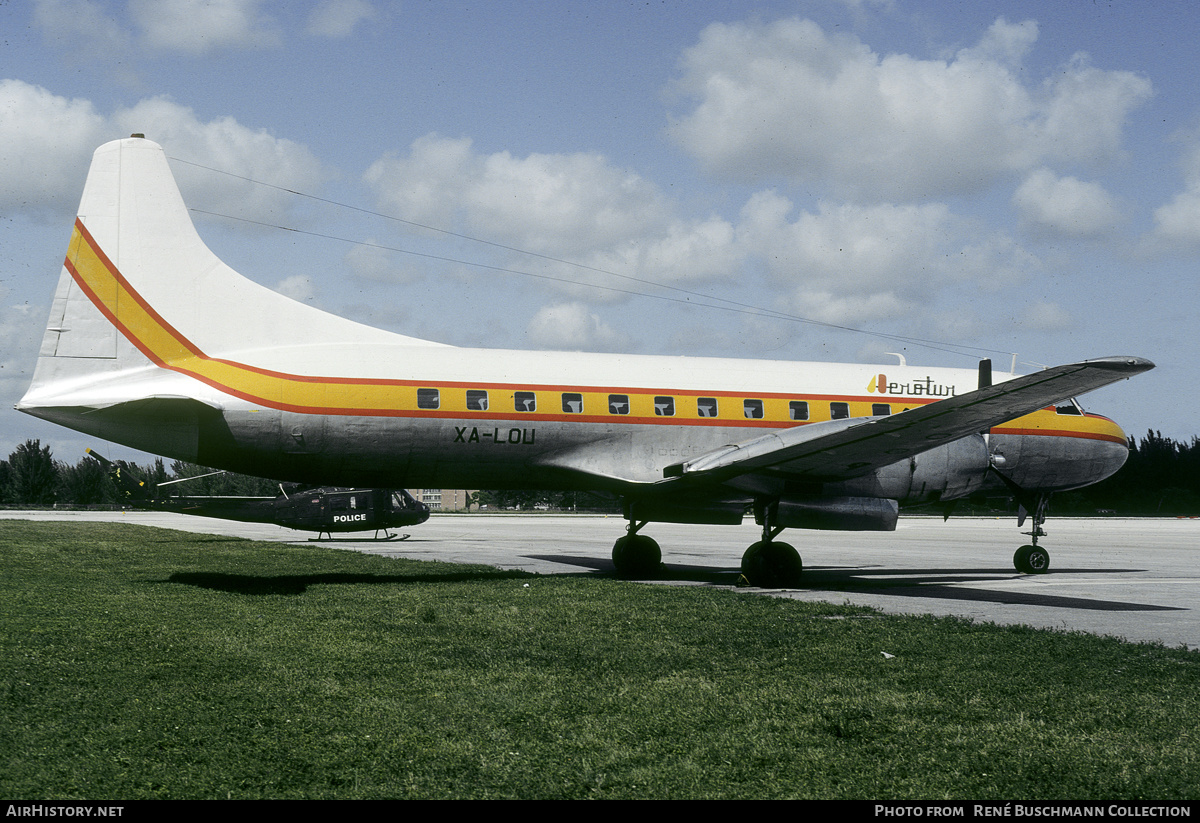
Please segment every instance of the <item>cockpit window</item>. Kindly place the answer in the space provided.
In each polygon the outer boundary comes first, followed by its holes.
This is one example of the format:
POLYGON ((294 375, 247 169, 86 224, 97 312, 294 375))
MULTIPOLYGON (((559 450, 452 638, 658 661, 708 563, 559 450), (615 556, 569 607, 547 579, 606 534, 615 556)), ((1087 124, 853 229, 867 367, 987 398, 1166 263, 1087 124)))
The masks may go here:
POLYGON ((1083 415, 1084 413, 1077 401, 1073 397, 1069 400, 1056 404, 1055 408, 1056 414, 1063 415, 1083 415))

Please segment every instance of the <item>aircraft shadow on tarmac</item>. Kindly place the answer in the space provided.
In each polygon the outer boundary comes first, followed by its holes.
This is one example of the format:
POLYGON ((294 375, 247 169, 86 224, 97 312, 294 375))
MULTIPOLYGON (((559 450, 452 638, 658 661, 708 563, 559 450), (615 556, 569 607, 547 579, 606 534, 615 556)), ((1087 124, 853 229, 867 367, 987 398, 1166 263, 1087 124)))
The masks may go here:
MULTIPOLYGON (((902 569, 805 566, 802 589, 808 591, 851 592, 912 598, 916 600, 949 600, 1099 611, 1187 611, 1183 608, 1096 598, 1077 597, 985 588, 990 583, 1007 581, 1022 575, 994 569, 902 569), (976 584, 981 588, 969 588, 962 584, 976 584)), ((737 585, 740 575, 739 567, 721 567, 672 563, 665 566, 659 580, 683 581, 721 585, 737 585)), ((531 558, 589 568, 601 573, 616 574, 611 561, 593 557, 546 555, 531 558)), ((1137 569, 1070 569, 1051 573, 1058 578, 1073 574, 1129 574, 1137 569)))
POLYGON ((535 575, 519 570, 497 570, 493 571, 466 571, 458 573, 427 575, 382 575, 335 573, 267 576, 211 572, 182 572, 171 575, 165 582, 230 593, 254 595, 301 595, 312 585, 393 585, 441 583, 527 578, 535 575))

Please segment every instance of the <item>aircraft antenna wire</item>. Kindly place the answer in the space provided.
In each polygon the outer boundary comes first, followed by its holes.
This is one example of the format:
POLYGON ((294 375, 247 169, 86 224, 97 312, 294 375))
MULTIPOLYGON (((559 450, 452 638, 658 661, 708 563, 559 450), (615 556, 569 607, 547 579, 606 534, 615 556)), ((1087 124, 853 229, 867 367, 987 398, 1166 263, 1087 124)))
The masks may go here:
POLYGON ((919 346, 961 356, 968 356, 965 352, 1002 353, 1016 357, 1015 353, 995 349, 874 331, 809 318, 617 272, 448 230, 308 193, 175 157, 168 157, 174 161, 287 193, 299 197, 455 238, 652 287, 675 292, 710 302, 698 303, 688 300, 592 283, 584 283, 566 278, 458 259, 342 237, 194 208, 189 208, 193 212, 295 233, 460 265, 635 296, 821 327, 919 346))

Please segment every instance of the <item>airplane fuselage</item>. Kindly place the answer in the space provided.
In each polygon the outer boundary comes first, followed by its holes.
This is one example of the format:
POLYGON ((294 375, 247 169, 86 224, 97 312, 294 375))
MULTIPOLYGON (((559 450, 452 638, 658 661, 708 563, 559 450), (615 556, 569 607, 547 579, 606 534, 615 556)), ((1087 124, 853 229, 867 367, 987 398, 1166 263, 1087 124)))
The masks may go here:
MULTIPOLYGON (((626 494, 662 481, 666 467, 768 432, 897 413, 974 389, 975 371, 889 367, 892 392, 878 392, 880 366, 628 355, 476 350, 445 347, 378 347, 372 352, 357 352, 358 366, 349 377, 294 373, 282 351, 274 351, 270 370, 202 356, 161 368, 117 372, 83 390, 96 407, 128 400, 119 394, 133 384, 143 396, 194 398, 197 402, 173 409, 169 401, 148 402, 145 415, 123 407, 120 416, 100 410, 84 415, 65 396, 59 409, 46 404, 33 413, 126 445, 198 463, 285 480, 394 487, 573 488, 626 494), (496 383, 485 375, 511 374, 512 382, 496 383), (388 377, 424 373, 429 380, 388 377), (590 374, 610 381, 582 382, 590 374)), ((1056 491, 1092 484, 1118 469, 1126 455, 1126 436, 1114 422, 1068 405, 1040 410, 989 430, 849 480, 809 482, 809 493, 888 497, 906 503, 948 500, 1003 487, 988 467, 1001 454, 1006 474, 1023 486, 1056 491)), ((335 345, 296 352, 293 363, 341 361, 344 376, 351 365, 335 345)), ((753 493, 780 492, 776 489, 750 488, 753 493)))

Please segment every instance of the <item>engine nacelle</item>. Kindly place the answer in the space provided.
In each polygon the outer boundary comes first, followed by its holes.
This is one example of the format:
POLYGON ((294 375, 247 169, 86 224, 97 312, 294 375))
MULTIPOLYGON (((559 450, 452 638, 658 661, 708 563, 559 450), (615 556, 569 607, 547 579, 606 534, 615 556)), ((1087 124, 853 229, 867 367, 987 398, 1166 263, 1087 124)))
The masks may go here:
POLYGON ((900 506, 895 499, 868 497, 780 498, 772 518, 772 525, 781 527, 828 530, 873 531, 895 531, 900 506))
POLYGON ((724 525, 737 525, 742 522, 747 504, 740 499, 723 500, 692 496, 674 496, 643 499, 627 502, 626 517, 633 521, 639 520, 691 524, 724 525))
POLYGON ((841 483, 825 484, 824 493, 887 498, 905 503, 915 503, 962 498, 981 490, 987 481, 990 458, 987 443, 983 435, 979 434, 959 439, 881 468, 863 477, 841 483))

